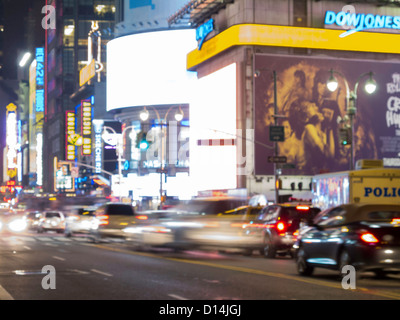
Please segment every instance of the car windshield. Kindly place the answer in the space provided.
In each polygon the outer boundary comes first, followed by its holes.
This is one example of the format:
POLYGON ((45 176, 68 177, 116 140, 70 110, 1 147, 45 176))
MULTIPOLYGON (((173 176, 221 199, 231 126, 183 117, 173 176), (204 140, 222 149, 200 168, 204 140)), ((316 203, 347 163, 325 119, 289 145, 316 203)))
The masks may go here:
POLYGON ((107 214, 112 215, 123 215, 130 216, 134 214, 133 207, 132 207, 128 205, 123 205, 113 204, 108 207, 107 214))
POLYGON ((50 218, 57 217, 59 218, 60 217, 60 213, 56 212, 47 212, 46 214, 46 218, 50 218))

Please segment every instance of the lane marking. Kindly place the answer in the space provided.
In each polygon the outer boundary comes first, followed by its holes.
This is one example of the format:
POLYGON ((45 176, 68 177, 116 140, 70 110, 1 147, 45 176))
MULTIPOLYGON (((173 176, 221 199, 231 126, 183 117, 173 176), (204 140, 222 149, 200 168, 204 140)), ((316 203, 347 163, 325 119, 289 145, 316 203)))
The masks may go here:
POLYGON ((109 273, 104 272, 96 269, 91 269, 90 271, 94 272, 95 273, 99 273, 97 274, 103 275, 108 277, 112 277, 113 275, 109 273))
POLYGON ((167 295, 178 300, 190 300, 186 298, 178 295, 173 294, 169 294, 167 295))
POLYGON ((0 284, 0 300, 14 300, 14 299, 0 284))
POLYGON ((67 259, 57 256, 51 256, 55 259, 60 261, 64 261, 67 259))

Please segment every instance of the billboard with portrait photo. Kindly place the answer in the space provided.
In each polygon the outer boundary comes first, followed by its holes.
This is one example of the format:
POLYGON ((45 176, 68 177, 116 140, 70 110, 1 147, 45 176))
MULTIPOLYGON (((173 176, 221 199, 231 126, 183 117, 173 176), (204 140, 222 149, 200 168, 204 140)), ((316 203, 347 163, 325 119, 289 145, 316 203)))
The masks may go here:
POLYGON ((383 159, 385 167, 400 167, 400 63, 365 60, 335 59, 324 57, 310 57, 255 54, 254 65, 257 75, 255 82, 255 175, 273 175, 273 164, 268 162, 268 156, 273 155, 275 149, 266 147, 264 145, 274 146, 269 137, 269 127, 274 124, 274 88, 273 71, 276 71, 276 82, 278 125, 285 126, 285 142, 278 142, 278 155, 287 157, 287 165, 283 167, 283 175, 312 175, 320 173, 348 170, 350 166, 350 145, 341 145, 339 138, 339 129, 349 124, 346 114, 348 101, 347 96, 358 84, 356 104, 357 111, 354 117, 354 135, 352 140, 354 151, 354 161, 361 159, 383 159), (364 91, 364 86, 369 77, 369 72, 373 72, 373 78, 377 84, 375 93, 369 94, 364 91), (334 92, 327 90, 327 83, 332 71, 339 84, 334 92))

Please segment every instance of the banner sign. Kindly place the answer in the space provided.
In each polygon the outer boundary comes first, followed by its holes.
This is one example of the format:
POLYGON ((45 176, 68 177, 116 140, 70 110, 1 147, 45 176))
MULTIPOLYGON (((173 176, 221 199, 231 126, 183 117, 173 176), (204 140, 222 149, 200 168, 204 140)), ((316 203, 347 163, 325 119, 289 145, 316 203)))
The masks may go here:
POLYGON ((273 175, 273 164, 266 160, 273 155, 274 150, 261 144, 274 146, 270 139, 270 127, 274 125, 274 84, 271 70, 277 71, 277 106, 280 125, 284 127, 284 142, 278 142, 278 156, 286 156, 288 164, 293 165, 294 169, 284 169, 283 174, 306 175, 347 170, 350 168, 350 145, 339 144, 339 128, 350 123, 346 114, 346 80, 350 91, 354 90, 358 81, 356 107, 356 113, 354 117, 354 135, 352 140, 354 151, 354 160, 367 159, 382 159, 385 167, 400 167, 400 64, 393 62, 386 62, 366 60, 336 59, 293 56, 284 56, 256 54, 255 59, 255 70, 260 70, 260 75, 255 80, 255 165, 255 175, 273 175), (369 79, 368 75, 359 77, 369 72, 373 72, 373 77, 377 84, 377 90, 371 94, 367 94, 364 89, 365 82, 369 79), (335 92, 330 92, 326 86, 332 68, 339 85, 335 92))
POLYGON ((82 149, 82 155, 88 156, 92 155, 92 105, 91 100, 82 100, 81 105, 81 116, 82 122, 81 120, 82 149))

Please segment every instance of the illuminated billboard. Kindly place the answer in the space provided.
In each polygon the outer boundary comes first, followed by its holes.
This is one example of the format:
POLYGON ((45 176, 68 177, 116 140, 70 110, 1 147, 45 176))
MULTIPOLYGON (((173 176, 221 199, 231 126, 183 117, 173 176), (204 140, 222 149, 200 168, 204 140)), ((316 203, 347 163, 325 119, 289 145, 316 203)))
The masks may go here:
POLYGON ((7 174, 9 179, 15 180, 17 175, 17 156, 18 146, 17 123, 17 106, 11 102, 6 108, 6 144, 7 152, 6 150, 7 168, 7 174))
POLYGON ((188 103, 192 89, 191 85, 196 79, 196 73, 186 71, 186 54, 197 47, 195 30, 172 30, 135 34, 114 39, 107 43, 107 111, 115 109, 135 106, 181 104, 188 103))
POLYGON ((385 167, 400 167, 400 65, 394 62, 291 56, 256 54, 255 59, 255 69, 258 75, 255 79, 255 159, 255 175, 273 174, 273 164, 267 161, 268 157, 273 156, 274 151, 269 129, 274 123, 274 86, 272 71, 277 71, 277 112, 279 116, 279 125, 284 126, 285 138, 283 142, 278 142, 278 155, 287 157, 287 162, 283 166, 283 174, 302 174, 311 175, 326 172, 344 171, 350 168, 350 145, 341 144, 340 129, 349 124, 346 95, 355 90, 358 82, 356 106, 357 110, 354 117, 354 135, 352 139, 355 161, 363 159, 382 159, 385 167), (368 72, 373 72, 373 78, 377 84, 377 90, 371 94, 364 92, 364 86, 369 77, 368 72), (333 92, 327 90, 327 83, 331 75, 332 69, 340 86, 333 92), (349 89, 347 93, 346 81, 349 89))
POLYGON ((226 189, 233 189, 237 187, 237 183, 236 179, 237 173, 237 145, 236 140, 237 136, 236 121, 236 95, 237 75, 236 64, 234 63, 219 70, 198 80, 197 90, 193 97, 194 98, 190 106, 190 173, 192 180, 192 184, 199 190, 226 189))

